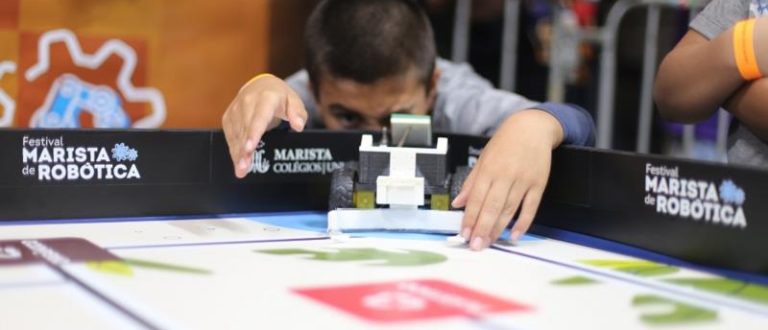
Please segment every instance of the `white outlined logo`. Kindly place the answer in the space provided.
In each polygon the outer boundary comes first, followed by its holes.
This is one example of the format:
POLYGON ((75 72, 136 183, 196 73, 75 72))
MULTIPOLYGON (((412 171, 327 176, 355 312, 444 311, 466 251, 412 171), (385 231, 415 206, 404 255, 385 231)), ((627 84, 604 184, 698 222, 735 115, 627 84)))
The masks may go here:
MULTIPOLYGON (((130 102, 148 102, 152 110, 149 115, 134 122, 131 126, 135 128, 158 128, 166 119, 166 108, 163 95, 155 88, 133 86, 132 80, 138 60, 135 50, 121 40, 111 39, 106 42, 93 54, 84 53, 77 38, 71 30, 59 29, 43 33, 38 41, 38 61, 25 72, 25 79, 31 83, 49 70, 51 64, 50 53, 51 45, 60 42, 64 43, 75 65, 83 68, 97 69, 113 54, 124 60, 116 79, 116 85, 120 93, 130 102)), ((107 86, 95 86, 81 81, 72 75, 65 74, 59 77, 51 88, 44 104, 33 115, 30 123, 30 127, 72 127, 76 118, 75 114, 82 106, 84 111, 92 112, 101 120, 94 124, 110 127, 127 127, 127 117, 120 107, 116 92, 107 86), (67 94, 65 89, 67 84, 81 93, 77 94, 67 94)))
MULTIPOLYGON (((0 89, 0 108, 2 108, 2 114, 0 117, 0 127, 9 127, 12 125, 15 113, 16 107, 16 103, 4 90, 0 89)), ((15 73, 17 68, 15 63, 11 61, 2 61, 0 64, 0 82, 3 76, 7 73, 15 73)))

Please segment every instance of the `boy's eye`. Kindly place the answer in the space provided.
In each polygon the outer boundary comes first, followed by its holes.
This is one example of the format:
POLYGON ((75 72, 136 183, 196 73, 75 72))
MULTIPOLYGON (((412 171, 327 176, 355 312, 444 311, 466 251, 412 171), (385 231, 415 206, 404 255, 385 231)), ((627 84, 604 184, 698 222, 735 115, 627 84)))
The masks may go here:
POLYGON ((333 114, 336 119, 339 120, 341 125, 347 127, 353 127, 357 126, 362 122, 362 118, 358 115, 352 113, 346 112, 342 112, 338 113, 333 114))

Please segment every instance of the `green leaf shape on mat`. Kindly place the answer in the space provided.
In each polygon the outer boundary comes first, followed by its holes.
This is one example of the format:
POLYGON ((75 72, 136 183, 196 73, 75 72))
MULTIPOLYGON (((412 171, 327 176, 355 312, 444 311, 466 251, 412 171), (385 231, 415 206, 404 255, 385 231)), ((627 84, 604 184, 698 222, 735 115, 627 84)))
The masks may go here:
POLYGON ((716 311, 677 301, 664 297, 653 295, 638 295, 633 298, 632 305, 637 307, 644 306, 668 306, 673 308, 668 312, 651 312, 643 313, 640 318, 645 323, 651 325, 673 325, 693 323, 710 322, 717 320, 718 314, 716 311))
POLYGON ((98 272, 113 275, 117 275, 129 277, 133 277, 133 271, 129 264, 123 261, 119 260, 110 260, 106 261, 97 261, 87 262, 86 266, 91 269, 98 272))
POLYGON ((373 248, 339 248, 334 251, 323 251, 300 249, 281 249, 257 250, 257 252, 275 255, 305 255, 306 259, 322 261, 339 262, 362 261, 369 261, 368 265, 383 266, 423 266, 445 262, 448 259, 443 255, 431 252, 415 250, 405 250, 401 252, 386 251, 373 248))
POLYGON ((679 271, 680 268, 644 260, 612 260, 606 259, 604 260, 598 259, 596 260, 584 260, 583 263, 598 267, 612 269, 621 272, 635 275, 643 277, 650 277, 666 275, 675 273, 679 271))
POLYGON ((583 276, 573 276, 552 281, 551 283, 555 285, 562 286, 590 285, 591 284, 599 284, 600 282, 591 278, 583 276))
POLYGON ((667 282, 679 285, 688 286, 701 290, 706 291, 723 294, 733 297, 768 305, 768 286, 723 278, 681 278, 677 279, 666 279, 667 282))
POLYGON ((131 266, 138 268, 144 268, 162 271, 191 274, 204 275, 208 275, 212 273, 211 271, 204 269, 172 264, 152 261, 143 260, 137 259, 127 258, 123 261, 131 266))

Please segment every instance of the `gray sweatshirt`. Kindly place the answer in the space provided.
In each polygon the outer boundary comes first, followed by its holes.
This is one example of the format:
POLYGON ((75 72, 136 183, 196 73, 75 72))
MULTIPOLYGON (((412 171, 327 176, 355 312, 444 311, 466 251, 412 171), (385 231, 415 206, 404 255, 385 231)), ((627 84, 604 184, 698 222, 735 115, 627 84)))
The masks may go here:
MULTIPOLYGON (((538 109, 548 112, 558 119, 564 129, 565 135, 564 143, 578 145, 593 145, 595 128, 591 116, 583 109, 575 105, 552 103, 537 103, 519 95, 494 88, 492 84, 480 76, 467 64, 457 64, 439 58, 436 65, 442 72, 437 85, 437 97, 432 113, 434 130, 441 132, 491 136, 505 119, 513 113, 527 109, 538 109)), ((313 94, 309 87, 309 78, 306 70, 301 70, 285 80, 300 96, 309 114, 308 128, 321 128, 323 124, 317 110, 313 94)))

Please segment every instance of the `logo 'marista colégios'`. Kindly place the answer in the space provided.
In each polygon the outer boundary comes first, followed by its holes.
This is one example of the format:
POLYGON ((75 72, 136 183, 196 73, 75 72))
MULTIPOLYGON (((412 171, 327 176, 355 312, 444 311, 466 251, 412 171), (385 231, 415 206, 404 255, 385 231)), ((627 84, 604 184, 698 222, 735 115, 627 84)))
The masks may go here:
POLYGON ((266 156, 267 150, 263 148, 265 144, 262 140, 253 154, 251 173, 259 173, 264 174, 272 170, 273 173, 282 174, 325 174, 333 172, 335 169, 343 167, 344 163, 335 161, 329 148, 274 148, 271 160, 266 156))
POLYGON ((22 140, 22 176, 33 177, 42 182, 51 181, 63 181, 120 180, 141 179, 141 175, 135 163, 139 156, 138 151, 122 143, 116 143, 111 148, 102 146, 66 146, 63 136, 55 137, 31 137, 25 135, 22 140))
POLYGON ((657 213, 713 224, 742 229, 747 228, 747 220, 743 208, 746 197, 744 190, 738 186, 731 180, 724 180, 718 184, 712 181, 681 177, 679 171, 679 167, 655 166, 647 162, 645 173, 645 193, 644 204, 654 207, 657 213))

